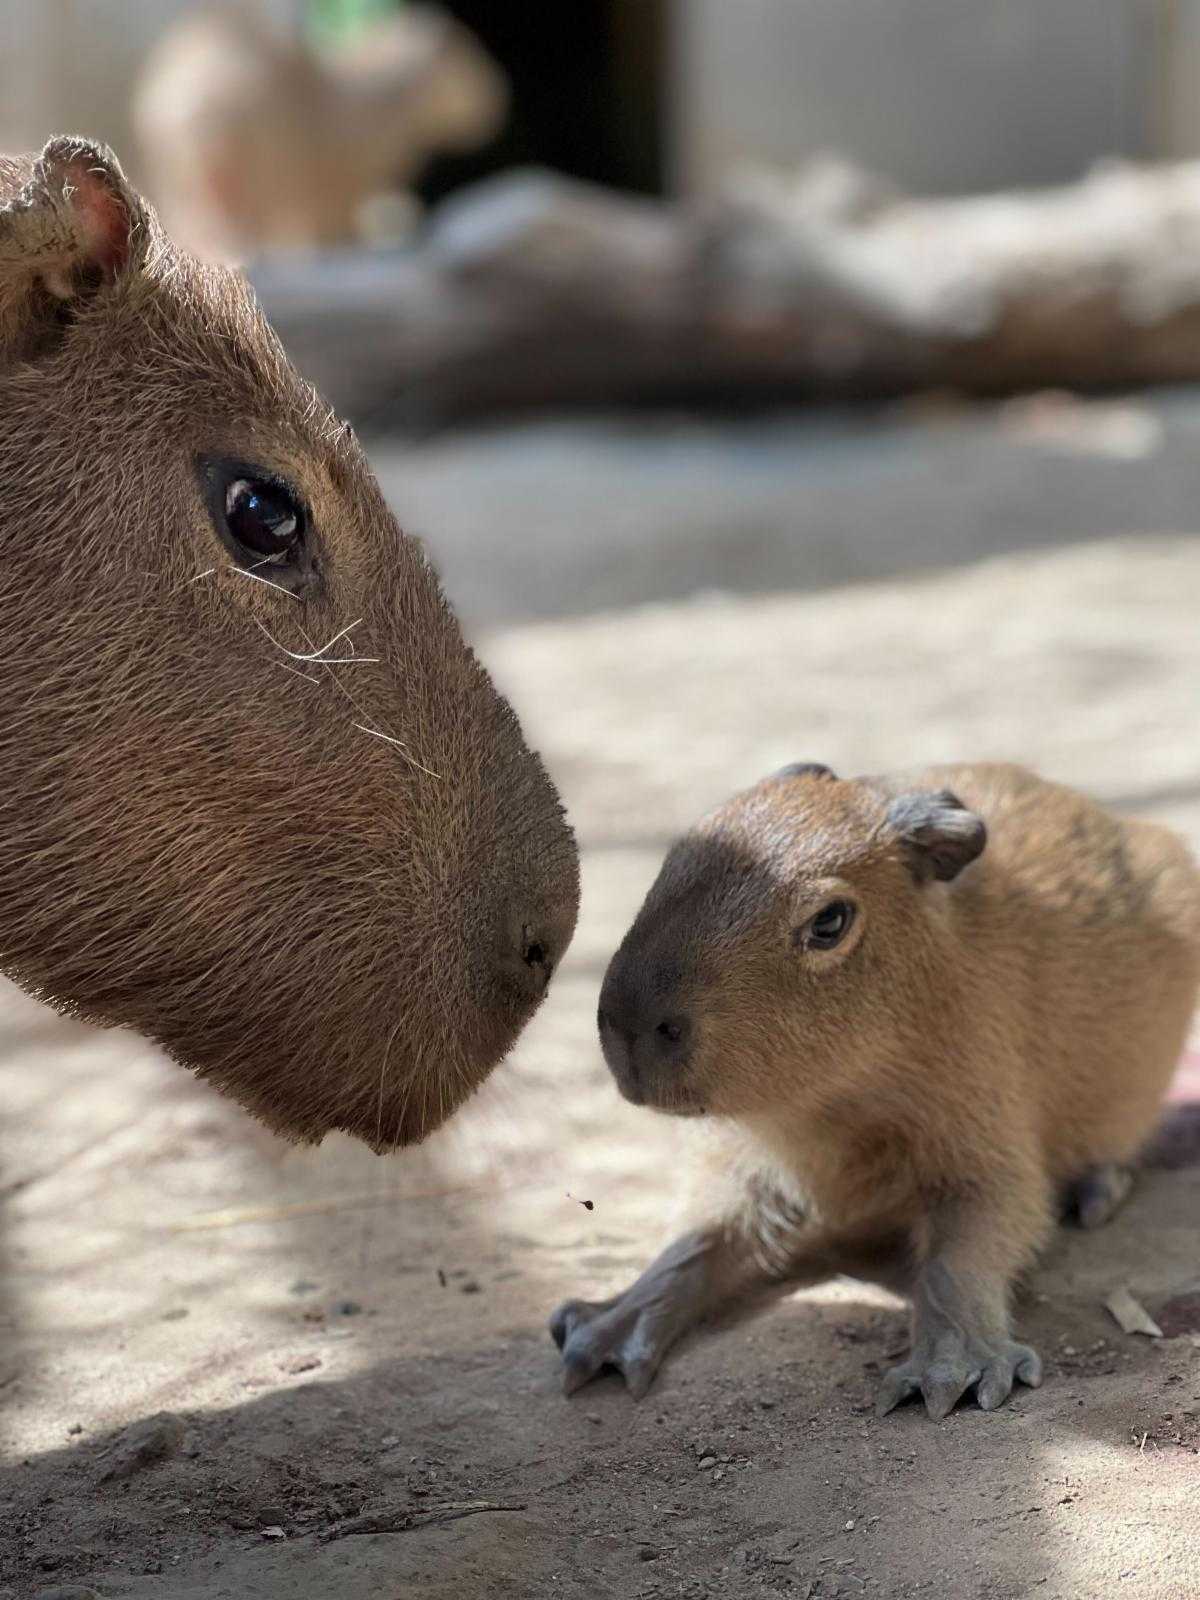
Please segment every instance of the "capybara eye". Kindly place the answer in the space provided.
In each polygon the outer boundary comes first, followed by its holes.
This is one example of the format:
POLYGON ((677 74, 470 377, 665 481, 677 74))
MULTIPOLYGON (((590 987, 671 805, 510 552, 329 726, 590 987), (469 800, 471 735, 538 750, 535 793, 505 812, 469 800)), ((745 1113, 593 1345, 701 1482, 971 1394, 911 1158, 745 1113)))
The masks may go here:
POLYGON ((803 947, 816 950, 830 950, 840 943, 854 922, 855 908, 850 902, 838 900, 829 903, 814 915, 800 931, 800 942, 803 947))
POLYGON ((283 563, 294 557, 304 533, 304 511, 285 485, 263 479, 237 478, 228 484, 225 494, 225 520, 230 535, 236 545, 254 557, 273 563, 283 563))

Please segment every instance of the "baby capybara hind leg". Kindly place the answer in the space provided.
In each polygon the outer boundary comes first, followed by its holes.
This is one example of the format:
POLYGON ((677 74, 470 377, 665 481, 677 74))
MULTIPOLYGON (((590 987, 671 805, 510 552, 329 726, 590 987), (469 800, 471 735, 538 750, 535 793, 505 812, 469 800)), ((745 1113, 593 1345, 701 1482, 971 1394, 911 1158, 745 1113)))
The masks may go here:
POLYGON ((1109 1222, 1126 1200, 1133 1186, 1133 1172, 1130 1167, 1116 1163, 1105 1163, 1089 1169, 1068 1185, 1064 1197, 1063 1215, 1065 1220, 1073 1221, 1083 1228, 1092 1229, 1109 1222))

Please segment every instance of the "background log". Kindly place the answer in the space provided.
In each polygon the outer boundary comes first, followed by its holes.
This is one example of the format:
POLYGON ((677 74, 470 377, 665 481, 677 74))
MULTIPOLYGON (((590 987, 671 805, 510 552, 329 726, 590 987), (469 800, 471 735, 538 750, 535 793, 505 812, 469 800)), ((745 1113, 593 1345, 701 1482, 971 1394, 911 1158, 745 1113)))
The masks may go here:
POLYGON ((1200 162, 1151 168, 1109 163, 1064 189, 945 200, 914 200, 843 164, 824 160, 790 181, 754 172, 701 206, 665 206, 535 172, 504 176, 463 191, 437 209, 419 246, 410 252, 263 260, 253 274, 268 313, 304 368, 349 415, 417 428, 517 409, 651 404, 736 405, 879 398, 932 389, 993 396, 1049 386, 1093 390, 1200 379, 1200 162))

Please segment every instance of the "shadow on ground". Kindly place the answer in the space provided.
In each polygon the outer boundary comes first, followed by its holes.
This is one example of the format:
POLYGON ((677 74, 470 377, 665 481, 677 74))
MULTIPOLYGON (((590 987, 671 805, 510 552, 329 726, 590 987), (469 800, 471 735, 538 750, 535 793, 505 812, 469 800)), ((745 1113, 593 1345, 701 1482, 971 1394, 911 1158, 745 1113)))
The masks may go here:
MULTIPOLYGON (((565 1402, 558 1394, 555 1352, 528 1310, 519 1319, 492 1281, 472 1296, 407 1287, 423 1312, 420 1348, 409 1348, 393 1262, 381 1261, 391 1288, 363 1341, 364 1367, 337 1378, 225 1352, 249 1393, 234 1405, 181 1410, 186 1426, 179 1451, 116 1482, 103 1479, 119 1451, 110 1432, 88 1433, 0 1471, 0 1573, 22 1598, 42 1584, 87 1583, 104 1595, 178 1596, 182 1600, 405 1596, 609 1596, 785 1594, 1099 1595, 1127 1577, 1155 1595, 1185 1592, 1158 1581, 1185 1574, 1191 1554, 1200 1409, 1200 1365, 1189 1339, 1156 1344, 1121 1336, 1099 1308, 1099 1289, 1154 1250, 1156 1280, 1185 1264, 1194 1235, 1200 1173, 1151 1176, 1107 1240, 1063 1235, 1033 1286, 1021 1325, 1048 1356, 1047 1383, 990 1417, 967 1407, 938 1427, 913 1408, 876 1422, 869 1409, 877 1377, 904 1340, 904 1315, 847 1284, 795 1298, 759 1317, 692 1339, 641 1406, 633 1406, 614 1377, 565 1402), (393 1532, 338 1533, 366 1510, 393 1522, 393 1532), (1153 1506, 1153 1548, 1139 1532, 1153 1506), (465 1297, 479 1309, 469 1320, 457 1314, 465 1297)), ((327 1348, 331 1324, 312 1325, 300 1303, 279 1313, 295 1352, 327 1348)), ((481 1260, 496 1246, 474 1210, 465 1221, 464 1250, 481 1260)), ((171 1384, 177 1402, 189 1387, 182 1370, 171 1384)), ((562 1263, 564 1288, 585 1269, 562 1263)))

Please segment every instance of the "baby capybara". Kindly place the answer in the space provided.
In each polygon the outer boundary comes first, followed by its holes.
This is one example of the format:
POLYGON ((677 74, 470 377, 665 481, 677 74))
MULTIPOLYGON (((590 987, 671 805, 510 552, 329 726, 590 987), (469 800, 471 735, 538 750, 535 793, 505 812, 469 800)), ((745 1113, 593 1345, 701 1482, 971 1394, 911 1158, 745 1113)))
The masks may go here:
POLYGON ((678 1238, 625 1293, 605 1303, 568 1302, 552 1320, 572 1390, 608 1363, 620 1367, 635 1394, 644 1392, 668 1348, 687 1327, 730 1300, 771 1284, 812 1282, 844 1271, 905 1292, 913 1303, 911 1356, 882 1378, 880 1411, 918 1393, 938 1419, 971 1387, 985 1410, 999 1406, 1016 1382, 1040 1383, 1039 1357, 1011 1334, 1009 1293, 1064 1205, 1089 1227, 1105 1220, 1126 1194, 1129 1164, 1151 1128, 1184 1042, 1200 981, 1200 872, 1183 842, 1163 827, 1117 818, 1076 792, 1009 765, 956 766, 847 782, 809 762, 781 772, 720 807, 675 846, 604 978, 598 1018, 605 1058, 626 1098, 666 1112, 708 1116, 712 1136, 696 1152, 678 1238))

